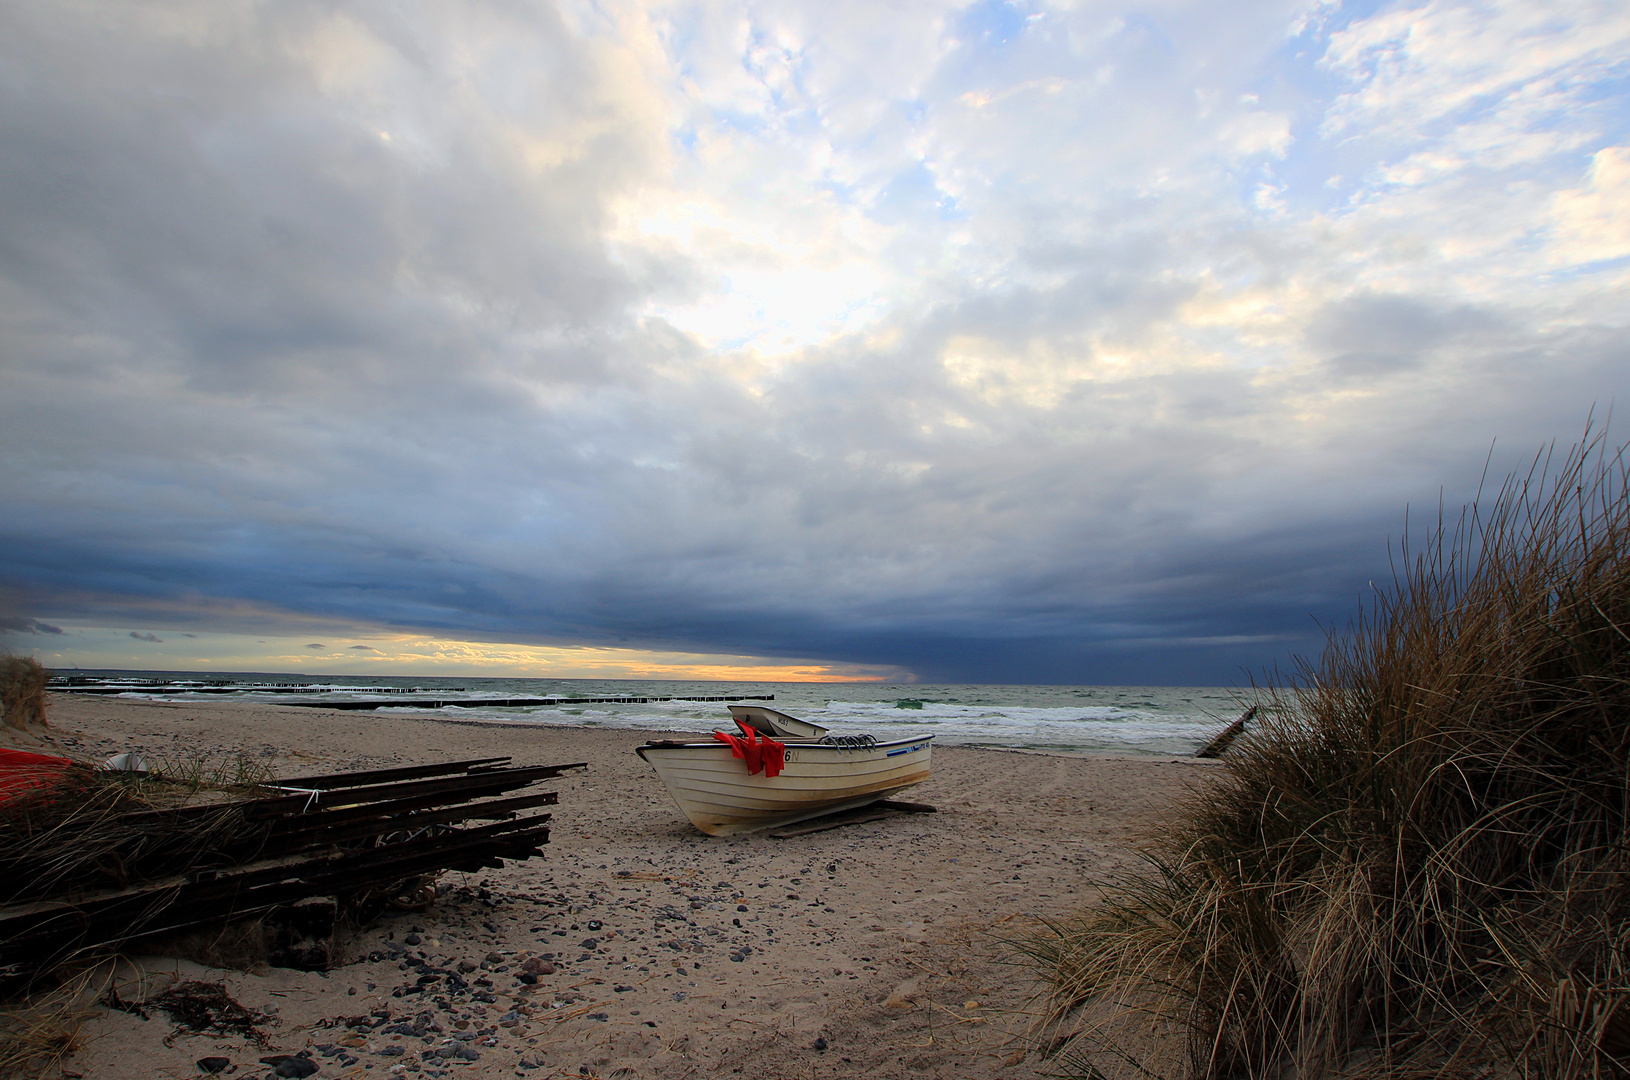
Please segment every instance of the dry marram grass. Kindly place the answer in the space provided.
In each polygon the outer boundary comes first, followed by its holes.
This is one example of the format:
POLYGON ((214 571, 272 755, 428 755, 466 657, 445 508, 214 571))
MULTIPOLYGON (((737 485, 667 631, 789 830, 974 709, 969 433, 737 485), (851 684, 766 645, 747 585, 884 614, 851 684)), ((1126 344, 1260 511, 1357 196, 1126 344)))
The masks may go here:
POLYGON ((45 708, 45 691, 49 674, 34 658, 0 654, 0 715, 7 726, 21 730, 47 726, 45 708))
POLYGON ((271 776, 265 766, 241 756, 217 762, 190 759, 159 763, 152 774, 106 771, 78 763, 44 786, 11 799, 0 810, 0 904, 70 897, 92 890, 123 887, 168 874, 228 865, 242 855, 225 856, 222 850, 251 842, 261 831, 225 800, 235 795, 261 795, 271 776), (189 812, 219 801, 220 811, 189 812))
POLYGON ((1051 976, 1051 1019, 1066 1068, 1079 1077, 1619 1077, 1630 1075, 1630 512, 1624 453, 1608 454, 1599 436, 1508 481, 1491 504, 1470 507, 1452 529, 1441 522, 1418 551, 1404 550, 1397 578, 1345 635, 1333 635, 1318 663, 1304 662, 1284 685, 1261 690, 1258 729, 1227 753, 1221 777, 1179 807, 1147 845, 1148 869, 1089 909, 1025 943, 1051 976))
POLYGON ((94 1012, 94 1002, 106 976, 105 970, 89 967, 78 970, 40 992, 14 996, 0 1003, 0 1080, 39 1080, 70 1075, 64 1068, 65 1061, 81 1045, 81 1029, 94 1012))

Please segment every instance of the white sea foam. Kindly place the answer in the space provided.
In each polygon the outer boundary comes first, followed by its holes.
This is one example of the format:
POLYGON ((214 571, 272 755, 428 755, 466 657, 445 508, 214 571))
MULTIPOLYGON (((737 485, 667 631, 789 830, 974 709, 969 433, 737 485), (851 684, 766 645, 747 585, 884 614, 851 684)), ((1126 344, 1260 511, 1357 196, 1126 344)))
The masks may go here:
MULTIPOLYGON (((459 706, 455 702, 499 698, 774 696, 772 707, 841 732, 866 732, 883 739, 933 733, 941 745, 979 745, 1025 749, 1146 754, 1189 754, 1239 713, 1240 705, 1229 691, 1216 688, 835 684, 746 684, 505 679, 374 679, 355 677, 325 679, 257 674, 206 680, 229 697, 278 703, 433 698, 451 703, 441 711, 450 718, 561 725, 700 732, 731 727, 725 703, 680 700, 565 703, 525 707, 459 706)), ((221 700, 222 693, 203 694, 204 686, 181 686, 178 681, 165 688, 121 687, 126 694, 182 700, 221 700)), ((119 673, 128 678, 149 678, 156 673, 119 673)), ((379 711, 414 707, 391 703, 379 711)))

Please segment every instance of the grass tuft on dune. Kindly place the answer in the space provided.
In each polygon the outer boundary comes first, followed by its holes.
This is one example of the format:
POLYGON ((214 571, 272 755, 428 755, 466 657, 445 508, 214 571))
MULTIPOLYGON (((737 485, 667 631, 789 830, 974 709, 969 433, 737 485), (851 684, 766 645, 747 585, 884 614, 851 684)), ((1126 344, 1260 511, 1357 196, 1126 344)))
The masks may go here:
POLYGON ((45 694, 49 673, 35 658, 0 654, 0 715, 5 725, 22 730, 46 726, 45 694))
POLYGON ((1565 455, 1548 453, 1451 524, 1441 519, 1419 547, 1402 551, 1394 580, 1349 629, 1279 685, 1259 690, 1260 724, 1226 754, 1218 780, 1191 794, 1146 842, 1147 867, 1088 908, 1024 942, 1050 980, 1050 1025, 1062 1072, 1079 1077, 1620 1077, 1630 1075, 1630 495, 1623 454, 1591 435, 1565 455))

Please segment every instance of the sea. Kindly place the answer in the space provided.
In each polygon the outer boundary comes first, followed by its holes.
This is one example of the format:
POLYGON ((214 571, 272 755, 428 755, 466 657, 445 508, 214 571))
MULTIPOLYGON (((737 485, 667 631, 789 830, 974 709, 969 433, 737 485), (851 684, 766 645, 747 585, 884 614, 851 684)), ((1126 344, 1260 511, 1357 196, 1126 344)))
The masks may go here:
POLYGON ((1050 752, 1137 755, 1190 755, 1240 714, 1243 705, 1236 691, 1227 688, 1106 686, 946 685, 873 683, 787 683, 499 678, 330 677, 271 673, 197 673, 87 670, 58 672, 59 677, 113 696, 176 702, 234 700, 276 703, 378 701, 377 716, 397 711, 425 712, 423 705, 407 706, 408 699, 433 698, 442 704, 434 712, 453 720, 694 732, 734 730, 725 704, 734 700, 758 700, 782 712, 826 726, 836 733, 868 733, 880 740, 933 734, 938 745, 976 746, 1050 752), (558 703, 505 706, 476 703, 491 698, 547 698, 558 703))

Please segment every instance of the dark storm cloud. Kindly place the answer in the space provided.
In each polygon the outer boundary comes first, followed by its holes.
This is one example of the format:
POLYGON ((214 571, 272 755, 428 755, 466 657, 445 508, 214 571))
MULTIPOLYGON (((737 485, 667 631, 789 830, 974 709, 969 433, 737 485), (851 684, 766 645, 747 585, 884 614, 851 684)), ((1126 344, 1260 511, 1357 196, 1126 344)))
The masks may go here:
POLYGON ((29 617, 8 617, 0 616, 0 633, 19 633, 61 635, 65 632, 59 627, 29 617))
MULTIPOLYGON (((1535 176, 1563 176, 1555 162, 1474 189, 1377 178, 1344 208, 1285 217, 1331 188, 1284 191, 1299 168, 1289 115, 1375 108, 1376 96, 1275 102, 1264 86, 1296 12, 1274 3, 1155 22, 1046 11, 1007 38, 935 42, 922 15, 893 13, 856 79, 772 78, 733 55, 736 16, 705 17, 687 36, 609 28, 584 13, 472 3, 428 10, 163 4, 120 8, 20 7, 0 15, 0 375, 2 585, 52 619, 325 638, 397 628, 481 641, 609 645, 889 664, 938 680, 1217 682, 1319 644, 1381 577, 1405 508, 1470 496, 1496 436, 1495 467, 1514 467, 1545 438, 1577 434, 1589 405, 1625 390, 1629 357, 1613 306, 1588 284, 1527 285, 1566 260, 1528 232, 1472 265, 1430 263, 1434 227, 1470 251, 1535 176), (846 258, 876 270, 887 305, 861 327, 762 352, 755 323, 708 336, 696 311, 791 274, 755 319, 826 302, 796 274, 846 258)), ((795 35, 807 15, 834 41, 854 29, 792 6, 778 32, 795 35)), ((1331 49, 1323 79, 1351 79, 1335 27, 1309 53, 1331 49)), ((1400 162, 1422 145, 1398 135, 1375 160, 1400 162)), ((0 627, 51 633, 30 616, 0 627)))

